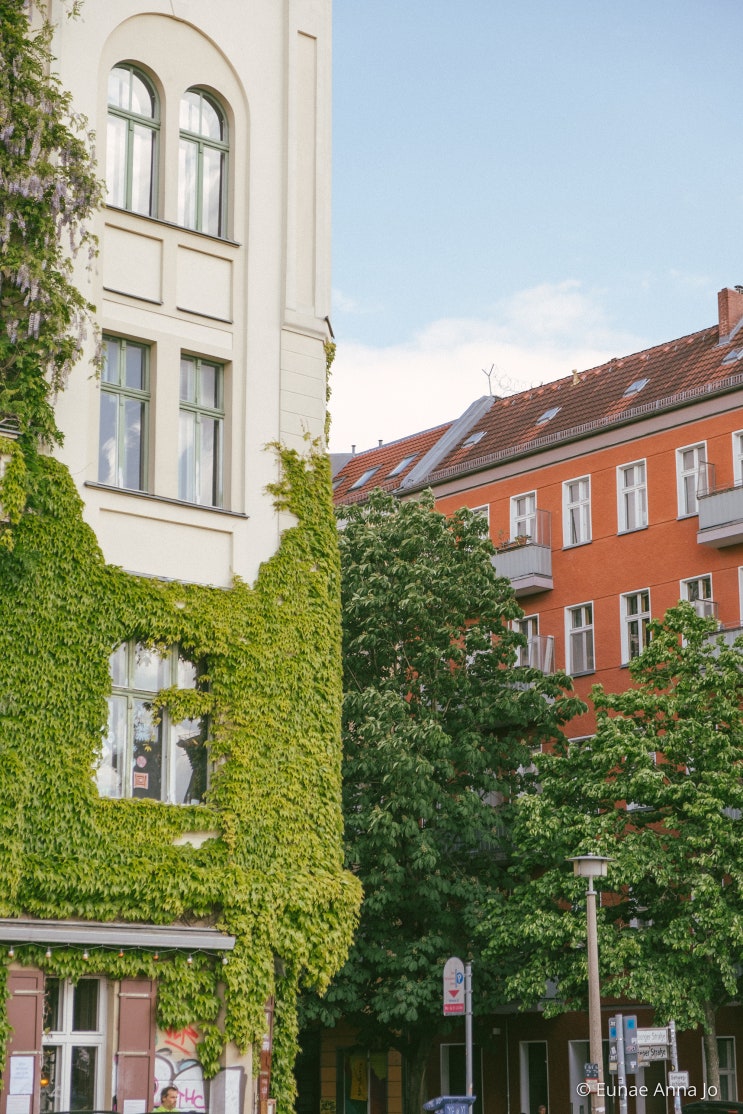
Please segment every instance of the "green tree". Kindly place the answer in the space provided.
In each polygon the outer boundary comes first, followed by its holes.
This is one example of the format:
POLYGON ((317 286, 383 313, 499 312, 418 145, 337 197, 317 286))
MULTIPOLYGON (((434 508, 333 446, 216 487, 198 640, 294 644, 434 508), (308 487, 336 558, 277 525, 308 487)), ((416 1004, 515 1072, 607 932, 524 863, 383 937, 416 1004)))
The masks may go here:
POLYGON ((513 833, 520 857, 513 867, 512 891, 494 900, 485 927, 490 939, 487 957, 507 970, 510 995, 527 1007, 542 999, 547 1016, 584 1006, 586 992, 585 921, 575 910, 585 899, 585 882, 573 879, 567 857, 594 852, 612 856, 599 918, 602 994, 625 996, 653 1005, 659 1025, 674 1019, 681 1028, 703 1027, 709 1083, 720 1086, 714 1012, 737 994, 743 934, 743 780, 743 644, 713 638, 714 622, 697 617, 690 604, 680 604, 652 625, 652 642, 629 666, 634 687, 620 694, 607 694, 600 685, 592 691, 598 722, 594 738, 561 744, 539 758, 540 793, 519 800, 513 833), (545 986, 557 983, 557 994, 545 1000, 545 986))
POLYGON ((0 312, 0 419, 14 418, 26 443, 34 446, 40 440, 49 444, 62 440, 53 412, 53 398, 81 353, 91 307, 74 284, 72 259, 82 246, 94 251, 96 243, 85 224, 102 198, 83 118, 72 113, 70 96, 51 72, 50 27, 46 22, 32 31, 25 0, 4 0, 0 7, 0 312))
MULTIPOLYGON (((566 678, 515 666, 517 649, 525 640, 510 627, 521 614, 507 580, 496 576, 484 519, 466 509, 449 518, 434 511, 430 493, 417 502, 401 502, 377 492, 366 505, 344 508, 340 541, 342 568, 344 700, 344 807, 347 866, 361 878, 365 893, 359 929, 349 959, 324 1000, 309 1003, 308 1014, 330 1026, 343 1016, 359 1029, 359 1039, 371 1049, 397 1048, 404 1058, 405 1112, 418 1114, 423 1095, 425 1065, 434 1035, 442 1028, 442 972, 450 955, 477 962, 476 931, 487 900, 504 881, 510 811, 515 794, 526 786, 532 747, 559 734, 560 725, 583 705, 565 693, 566 678)), ((476 999, 481 1010, 498 999, 498 979, 476 965, 476 999)))

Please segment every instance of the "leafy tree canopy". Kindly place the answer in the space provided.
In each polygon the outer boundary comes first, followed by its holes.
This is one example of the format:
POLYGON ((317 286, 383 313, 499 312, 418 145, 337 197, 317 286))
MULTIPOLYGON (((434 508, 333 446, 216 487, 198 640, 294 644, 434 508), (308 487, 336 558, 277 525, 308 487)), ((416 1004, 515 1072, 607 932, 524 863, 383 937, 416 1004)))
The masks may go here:
POLYGON ((25 441, 33 447, 39 439, 49 444, 62 440, 53 412, 53 399, 82 350, 88 316, 92 309, 72 281, 72 258, 82 245, 94 251, 95 243, 85 223, 101 200, 101 189, 95 170, 84 120, 72 112, 70 96, 51 73, 50 28, 46 23, 34 32, 29 26, 28 5, 21 0, 5 0, 0 6, 0 283, 0 419, 14 419, 25 441))
MULTIPOLYGON (((361 878, 365 891, 360 925, 349 960, 323 1002, 309 1003, 309 1013, 330 1025, 343 1015, 360 1029, 360 1039, 370 1047, 399 1049, 407 1059, 407 1109, 419 1109, 422 1069, 434 1033, 442 1027, 442 967, 450 954, 477 961, 477 928, 487 902, 503 881, 509 849, 510 816, 516 794, 528 785, 532 748, 559 735, 561 724, 584 707, 566 692, 567 680, 514 664, 525 638, 510 628, 521 613, 507 580, 496 576, 484 519, 466 509, 449 518, 435 511, 431 493, 414 502, 400 502, 378 491, 365 506, 344 507, 341 534, 344 695, 344 808, 347 864, 361 878)), ((498 980, 492 969, 476 968, 477 1005, 483 1010, 498 999, 498 980)))
MULTIPOLYGON (((519 857, 512 869, 512 889, 493 900, 487 922, 489 961, 507 969, 510 997, 527 1006, 545 998, 545 985, 557 985, 557 994, 543 1002, 547 1015, 584 1006, 586 989, 585 922, 575 911, 585 898, 585 881, 573 879, 567 857, 594 852, 612 856, 599 921, 602 990, 605 995, 623 995, 652 1004, 659 1024, 673 1018, 682 1029, 700 1025, 714 1037, 714 1011, 737 993, 739 957, 743 946, 743 780, 743 674, 740 641, 733 645, 713 636, 714 622, 697 617, 690 604, 680 604, 652 626, 652 642, 629 666, 634 687, 616 695, 594 687, 597 724, 595 737, 559 745, 539 758, 540 793, 519 800, 513 834, 519 857)), ((707 1073, 716 1054, 711 1040, 707 1073)))

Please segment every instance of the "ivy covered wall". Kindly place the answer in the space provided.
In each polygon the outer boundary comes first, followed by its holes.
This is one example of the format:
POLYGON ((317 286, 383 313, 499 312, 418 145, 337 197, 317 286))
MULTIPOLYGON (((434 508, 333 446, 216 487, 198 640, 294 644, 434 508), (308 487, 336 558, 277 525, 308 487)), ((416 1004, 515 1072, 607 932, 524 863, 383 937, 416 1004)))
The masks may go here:
POLYGON ((216 1071, 225 1040, 244 1049, 263 1034, 265 999, 277 995, 272 1093, 285 1113, 292 1107, 296 1033, 295 1000, 299 983, 324 986, 346 957, 360 901, 359 883, 343 869, 340 793, 340 641, 339 568, 327 458, 280 451, 283 479, 272 492, 279 506, 296 517, 274 556, 264 564, 253 587, 237 582, 229 591, 134 577, 104 562, 72 480, 62 464, 18 442, 0 441, 0 452, 10 457, 0 491, 6 521, 0 525, 0 760, 0 915, 168 923, 204 921, 238 938, 225 966, 219 957, 139 951, 94 951, 86 961, 79 949, 15 947, 15 959, 62 977, 98 973, 114 978, 135 974, 158 978, 158 1023, 165 1028, 197 1023, 203 1034, 201 1057, 206 1074, 216 1071), (106 723, 110 652, 130 639, 179 647, 204 670, 209 689, 163 695, 173 715, 209 714, 212 772, 205 805, 179 807, 150 800, 111 800, 98 797, 93 773, 106 723), (218 832, 197 848, 172 841, 186 831, 218 832), (274 976, 274 955, 283 959, 283 977, 274 976))

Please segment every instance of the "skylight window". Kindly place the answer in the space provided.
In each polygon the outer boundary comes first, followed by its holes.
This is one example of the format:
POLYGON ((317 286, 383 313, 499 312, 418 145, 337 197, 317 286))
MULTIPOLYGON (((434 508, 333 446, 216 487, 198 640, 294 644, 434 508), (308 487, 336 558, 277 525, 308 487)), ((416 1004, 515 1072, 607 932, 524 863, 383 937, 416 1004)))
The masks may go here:
POLYGON ((376 473, 379 469, 379 465, 366 470, 350 487, 348 491, 359 489, 365 485, 376 473))
POLYGON ((473 445, 477 443, 481 440, 485 433, 482 429, 481 431, 477 431, 469 435, 469 437, 462 443, 462 447, 468 447, 473 445))
POLYGON ((397 476, 407 469, 416 458, 418 454, 413 454, 403 458, 388 474, 389 477, 397 476))
POLYGON ((643 389, 648 382, 648 377, 640 378, 634 381, 628 386, 624 392, 623 397, 630 396, 637 393, 643 389))
POLYGON ((554 418, 560 410, 560 405, 549 409, 542 414, 537 420, 537 424, 545 424, 554 418))

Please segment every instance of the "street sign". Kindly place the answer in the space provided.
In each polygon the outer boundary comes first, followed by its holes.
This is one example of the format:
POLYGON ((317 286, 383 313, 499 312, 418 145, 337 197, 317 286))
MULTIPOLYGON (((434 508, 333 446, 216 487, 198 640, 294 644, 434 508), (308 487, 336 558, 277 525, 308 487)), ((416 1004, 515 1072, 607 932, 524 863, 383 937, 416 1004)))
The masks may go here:
POLYGON ((446 962, 443 975, 443 1015, 465 1014, 465 975, 463 962, 456 957, 451 957, 446 962))
POLYGON ((645 1045, 639 1051, 639 1063, 644 1064, 653 1061, 665 1060, 669 1058, 669 1050, 667 1045, 645 1045))
POLYGON ((689 1086, 689 1071, 669 1071, 667 1074, 668 1087, 673 1090, 688 1090, 689 1086))
POLYGON ((655 1045, 668 1044, 668 1028, 637 1028, 637 1043, 639 1047, 650 1045, 655 1045))
POLYGON ((623 1016, 624 1065, 626 1074, 633 1074, 637 1071, 638 1065, 638 1031, 636 1015, 623 1016))

